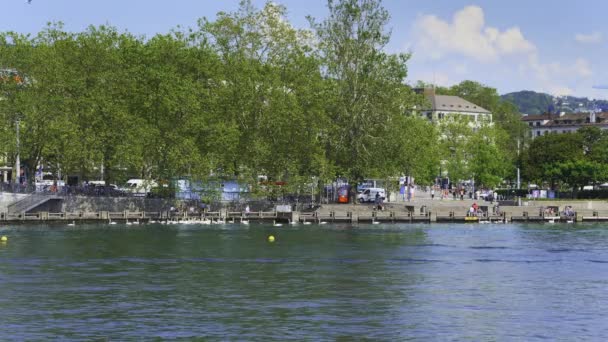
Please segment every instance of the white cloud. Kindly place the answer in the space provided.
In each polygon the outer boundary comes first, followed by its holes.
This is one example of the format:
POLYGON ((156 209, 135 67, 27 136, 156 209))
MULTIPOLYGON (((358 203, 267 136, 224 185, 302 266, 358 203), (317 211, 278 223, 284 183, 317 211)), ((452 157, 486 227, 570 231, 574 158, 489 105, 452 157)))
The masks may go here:
MULTIPOLYGON (((594 73, 588 60, 580 57, 573 60, 543 61, 539 50, 535 44, 527 39, 522 31, 515 26, 502 30, 486 23, 483 9, 477 6, 467 6, 455 13, 451 19, 445 20, 434 15, 422 15, 415 21, 413 29, 415 40, 413 47, 415 60, 422 62, 426 59, 427 65, 432 65, 433 69, 438 65, 442 66, 444 72, 440 75, 422 71, 417 74, 428 82, 435 78, 435 83, 444 85, 457 83, 465 79, 474 79, 483 83, 490 79, 497 79, 494 71, 502 69, 505 83, 514 82, 517 78, 521 89, 533 89, 559 95, 580 93, 584 84, 591 82, 594 73), (475 74, 479 70, 492 70, 493 74, 475 74), (473 65, 477 61, 477 68, 465 68, 469 64, 473 65)), ((588 43, 602 41, 602 33, 595 32, 587 35, 577 35, 577 41, 588 43)))
POLYGON ((599 43, 603 40, 603 36, 601 32, 596 32, 595 32, 588 34, 584 34, 580 33, 575 35, 575 40, 580 43, 592 44, 593 43, 599 43))
POLYGON ((502 32, 498 29, 490 26, 486 26, 483 9, 477 6, 467 6, 453 15, 452 22, 447 22, 433 15, 425 15, 418 18, 414 27, 418 40, 417 47, 421 49, 421 53, 428 54, 431 58, 438 59, 449 53, 457 53, 483 62, 495 61, 503 55, 517 54, 534 52, 536 48, 530 41, 526 40, 518 27, 512 27, 502 32))
POLYGON ((575 63, 573 67, 574 72, 579 76, 584 77, 588 77, 592 75, 593 74, 590 66, 588 61, 586 59, 582 58, 578 58, 575 63))
POLYGON ((415 72, 410 75, 411 79, 416 80, 421 80, 427 83, 433 84, 437 86, 449 87, 457 83, 446 73, 441 71, 437 71, 435 72, 425 72, 417 73, 415 72))
POLYGON ((565 96, 572 95, 574 91, 570 88, 566 86, 552 85, 548 85, 545 91, 555 96, 565 96))
POLYGON ((564 65, 558 62, 544 63, 540 63, 536 54, 533 54, 528 57, 528 64, 520 68, 525 72, 532 70, 537 79, 547 80, 557 78, 567 78, 571 79, 576 78, 587 78, 593 75, 591 67, 588 61, 583 58, 577 58, 573 64, 569 65, 564 65))

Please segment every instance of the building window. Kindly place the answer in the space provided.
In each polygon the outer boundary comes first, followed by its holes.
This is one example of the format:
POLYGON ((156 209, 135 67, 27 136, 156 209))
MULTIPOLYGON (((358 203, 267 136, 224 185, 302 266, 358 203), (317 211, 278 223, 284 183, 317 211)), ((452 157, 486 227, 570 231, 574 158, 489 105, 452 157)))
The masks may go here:
POLYGON ((532 127, 533 127, 533 123, 531 122, 529 122, 529 126, 532 127))
POLYGON ((540 126, 540 122, 538 120, 536 123, 536 126, 540 126))
POLYGON ((541 132, 540 131, 536 131, 536 136, 540 136, 541 134, 541 132))

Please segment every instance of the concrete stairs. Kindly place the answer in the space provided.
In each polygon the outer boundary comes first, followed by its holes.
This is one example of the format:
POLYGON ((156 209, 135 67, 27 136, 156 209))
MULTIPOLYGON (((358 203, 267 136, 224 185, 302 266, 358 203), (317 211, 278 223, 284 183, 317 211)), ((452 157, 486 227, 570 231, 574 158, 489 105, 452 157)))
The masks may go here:
POLYGON ((45 206, 53 205, 55 206, 63 200, 61 197, 52 195, 35 194, 31 194, 26 197, 7 206, 7 213, 25 213, 34 211, 37 208, 45 206))

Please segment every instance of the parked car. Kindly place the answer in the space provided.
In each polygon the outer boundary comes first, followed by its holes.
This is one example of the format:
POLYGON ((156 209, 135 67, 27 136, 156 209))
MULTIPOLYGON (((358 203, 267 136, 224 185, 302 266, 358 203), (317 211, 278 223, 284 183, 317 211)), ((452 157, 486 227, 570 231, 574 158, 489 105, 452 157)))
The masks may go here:
POLYGON ((386 192, 384 188, 367 188, 362 192, 357 195, 357 198, 360 203, 369 202, 374 202, 376 198, 376 194, 380 193, 380 198, 384 201, 386 198, 386 192))
POLYGON ((153 180, 137 179, 129 179, 123 188, 118 190, 123 191, 128 194, 132 194, 132 196, 141 197, 147 196, 152 190, 154 188, 158 187, 157 182, 153 180))

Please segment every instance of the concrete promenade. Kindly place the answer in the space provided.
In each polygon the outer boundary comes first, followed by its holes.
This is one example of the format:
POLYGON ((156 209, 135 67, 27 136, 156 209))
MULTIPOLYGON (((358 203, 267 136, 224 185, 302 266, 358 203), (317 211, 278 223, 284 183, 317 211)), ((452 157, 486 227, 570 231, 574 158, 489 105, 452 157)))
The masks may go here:
POLYGON ((608 201, 567 200, 555 201, 530 201, 522 200, 522 206, 502 205, 496 208, 497 202, 479 201, 468 199, 432 199, 428 196, 417 196, 412 202, 394 198, 392 202, 384 202, 384 210, 376 210, 373 204, 323 204, 314 211, 290 212, 278 212, 272 208, 247 213, 225 209, 202 213, 178 213, 167 210, 172 206, 170 202, 157 199, 76 197, 59 200, 53 197, 44 197, 57 203, 49 202, 29 204, 30 200, 36 200, 35 195, 29 198, 20 196, 0 196, 0 222, 35 221, 63 222, 84 221, 123 221, 136 220, 144 222, 150 221, 193 222, 210 220, 216 222, 239 222, 243 221, 307 223, 336 222, 352 223, 381 222, 425 223, 440 222, 531 222, 608 221, 608 201), (469 209, 475 202, 481 211, 476 215, 469 215, 469 209), (568 205, 576 213, 572 216, 566 216, 564 212, 568 205))

